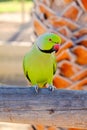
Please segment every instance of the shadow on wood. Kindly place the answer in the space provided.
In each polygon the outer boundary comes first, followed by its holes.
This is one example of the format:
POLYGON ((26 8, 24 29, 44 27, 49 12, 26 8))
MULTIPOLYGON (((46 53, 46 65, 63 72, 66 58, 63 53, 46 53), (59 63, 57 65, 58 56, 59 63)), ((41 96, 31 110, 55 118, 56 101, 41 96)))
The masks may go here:
POLYGON ((1 84, 0 89, 0 122, 22 123, 27 124, 41 124, 47 126, 52 126, 70 128, 81 128, 86 129, 87 127, 87 92, 85 91, 66 90, 55 90, 52 92, 48 89, 47 88, 41 89, 40 88, 38 93, 36 93, 33 87, 26 87, 8 86, 2 86, 1 84))

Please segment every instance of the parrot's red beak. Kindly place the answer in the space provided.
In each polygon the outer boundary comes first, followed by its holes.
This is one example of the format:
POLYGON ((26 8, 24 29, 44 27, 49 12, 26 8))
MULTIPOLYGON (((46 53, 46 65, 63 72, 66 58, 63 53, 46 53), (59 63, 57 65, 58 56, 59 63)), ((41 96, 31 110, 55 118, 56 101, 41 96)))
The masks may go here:
POLYGON ((59 44, 55 44, 53 48, 56 53, 59 49, 60 47, 60 45, 59 44))

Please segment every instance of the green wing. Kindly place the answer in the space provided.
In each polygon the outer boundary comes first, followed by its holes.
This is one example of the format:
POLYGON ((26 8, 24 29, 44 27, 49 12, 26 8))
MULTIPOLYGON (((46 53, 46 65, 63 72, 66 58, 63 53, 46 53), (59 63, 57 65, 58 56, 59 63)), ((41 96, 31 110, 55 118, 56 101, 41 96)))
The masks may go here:
POLYGON ((28 72, 26 69, 25 62, 25 58, 24 56, 23 63, 23 67, 24 73, 28 80, 31 81, 29 77, 28 72))
POLYGON ((57 67, 56 58, 53 54, 52 56, 53 62, 53 74, 55 74, 57 67))

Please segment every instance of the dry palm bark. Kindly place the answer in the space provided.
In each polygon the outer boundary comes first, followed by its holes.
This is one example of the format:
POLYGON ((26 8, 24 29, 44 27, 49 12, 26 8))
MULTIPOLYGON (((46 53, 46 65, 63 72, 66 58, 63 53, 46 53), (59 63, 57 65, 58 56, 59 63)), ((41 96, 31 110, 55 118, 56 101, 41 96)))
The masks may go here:
MULTIPOLYGON (((47 31, 55 32, 56 33, 61 37, 62 41, 61 47, 59 52, 56 54, 56 58, 58 63, 58 68, 55 76, 53 81, 55 86, 58 88, 72 89, 79 90, 87 90, 87 0, 34 0, 33 20, 33 23, 34 31, 37 36, 47 31)), ((71 130, 78 130, 76 129, 68 129, 71 130)), ((55 129, 53 128, 48 128, 51 129, 55 129)))

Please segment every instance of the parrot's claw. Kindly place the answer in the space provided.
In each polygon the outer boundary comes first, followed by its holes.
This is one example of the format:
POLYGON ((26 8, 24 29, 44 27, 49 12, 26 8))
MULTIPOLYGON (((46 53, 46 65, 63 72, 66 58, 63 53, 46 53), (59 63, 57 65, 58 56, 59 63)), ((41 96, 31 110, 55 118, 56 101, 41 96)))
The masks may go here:
POLYGON ((50 85, 48 88, 53 92, 56 88, 54 86, 50 85))
POLYGON ((35 92, 38 93, 38 86, 36 85, 33 87, 35 88, 35 92))

